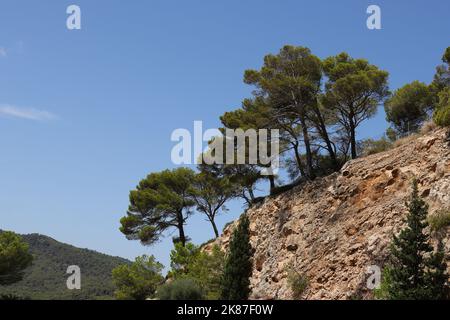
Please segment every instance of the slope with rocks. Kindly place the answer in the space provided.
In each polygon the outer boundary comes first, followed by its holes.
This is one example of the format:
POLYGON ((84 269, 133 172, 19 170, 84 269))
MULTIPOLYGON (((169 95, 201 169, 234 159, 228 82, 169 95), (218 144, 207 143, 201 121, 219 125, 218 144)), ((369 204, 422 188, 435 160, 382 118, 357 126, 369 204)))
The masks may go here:
MULTIPOLYGON (((386 260, 389 244, 393 235, 401 230, 406 213, 405 201, 411 192, 411 181, 415 176, 418 180, 420 194, 430 206, 429 215, 438 209, 450 207, 450 148, 446 130, 440 129, 419 137, 388 151, 350 161, 339 172, 299 186, 283 194, 268 198, 262 203, 246 211, 250 219, 251 241, 254 252, 253 275, 251 279, 252 299, 291 299, 292 295, 287 278, 290 269, 308 278, 308 286, 303 296, 306 299, 334 299, 373 298, 372 292, 366 287, 368 267, 374 265, 382 267, 386 260)), ((206 246, 205 251, 217 243, 225 250, 236 222, 226 227, 222 236, 206 246)), ((445 242, 446 253, 450 253, 450 238, 447 226, 445 242)))

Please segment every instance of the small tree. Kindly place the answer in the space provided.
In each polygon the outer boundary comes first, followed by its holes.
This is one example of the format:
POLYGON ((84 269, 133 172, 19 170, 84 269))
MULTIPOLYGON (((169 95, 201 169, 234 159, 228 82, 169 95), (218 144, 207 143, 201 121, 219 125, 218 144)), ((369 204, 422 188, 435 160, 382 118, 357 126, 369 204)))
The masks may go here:
POLYGON ((164 266, 155 260, 154 256, 148 256, 144 255, 135 259, 135 262, 130 265, 122 265, 115 268, 112 272, 113 283, 117 288, 115 294, 117 299, 126 300, 144 300, 154 296, 157 286, 161 284, 164 280, 164 278, 161 273, 164 266))
POLYGON ((428 224, 426 219, 428 207, 426 203, 419 197, 418 193, 417 180, 413 181, 413 190, 410 201, 407 205, 409 211, 406 228, 401 231, 398 237, 394 236, 391 252, 390 261, 385 271, 384 283, 382 286, 387 298, 395 300, 414 299, 440 299, 445 289, 447 278, 443 269, 443 254, 441 248, 434 254, 432 253, 433 249, 429 242, 429 235, 424 232, 428 224))
POLYGON ((433 101, 433 96, 428 86, 425 84, 418 81, 415 81, 396 90, 390 98, 386 100, 384 105, 386 114, 386 119, 393 124, 397 132, 401 135, 405 135, 418 130, 423 122, 428 118, 428 112, 432 109, 433 101))
POLYGON ((436 124, 440 126, 450 126, 450 87, 447 88, 442 90, 438 95, 438 101, 433 115, 433 119, 436 124))
POLYGON ((216 238, 220 235, 216 225, 215 220, 216 216, 222 211, 226 211, 225 203, 232 198, 236 196, 237 191, 235 186, 228 177, 218 177, 208 172, 202 172, 197 174, 192 182, 192 188, 190 189, 190 193, 195 202, 198 211, 206 215, 207 219, 211 223, 216 238))
POLYGON ((126 235, 128 239, 133 240, 139 239, 143 244, 150 245, 158 241, 164 232, 171 228, 178 228, 179 236, 176 240, 181 242, 183 247, 187 241, 184 229, 185 222, 192 213, 190 209, 194 204, 193 200, 189 197, 189 190, 195 175, 193 170, 186 168, 179 168, 172 170, 166 170, 148 175, 145 179, 140 182, 136 189, 130 192, 130 205, 126 216, 120 220, 121 225, 120 231, 126 235))
POLYGON ((170 252, 171 266, 170 276, 177 278, 181 277, 184 275, 188 274, 190 267, 198 257, 200 254, 200 248, 192 243, 188 243, 184 246, 178 242, 174 242, 174 249, 170 252))
POLYGON ((29 252, 29 246, 17 234, 7 231, 4 232, 0 231, 0 285, 10 285, 23 279, 23 271, 32 264, 33 257, 29 252))
POLYGON ((221 299, 226 300, 244 300, 248 299, 250 292, 250 278, 252 274, 252 264, 251 260, 252 254, 252 249, 249 240, 249 218, 245 215, 242 216, 229 244, 229 252, 226 258, 222 280, 221 289, 221 299))
POLYGON ((328 79, 325 85, 325 93, 323 100, 325 107, 333 111, 338 119, 338 121, 346 133, 350 142, 351 154, 353 159, 357 157, 357 152, 356 129, 363 121, 375 115, 378 106, 389 94, 387 81, 388 77, 388 72, 380 70, 377 66, 369 64, 368 60, 360 59, 354 59, 344 52, 336 56, 330 57, 323 61, 324 72, 328 79))

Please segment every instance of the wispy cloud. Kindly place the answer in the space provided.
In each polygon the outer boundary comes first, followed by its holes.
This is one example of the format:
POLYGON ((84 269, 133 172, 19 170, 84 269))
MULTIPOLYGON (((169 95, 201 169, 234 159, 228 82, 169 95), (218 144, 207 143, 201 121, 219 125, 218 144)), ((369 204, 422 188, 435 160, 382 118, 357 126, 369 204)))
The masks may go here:
POLYGON ((2 47, 0 47, 0 57, 5 57, 7 56, 7 52, 6 48, 2 47))
POLYGON ((50 112, 33 108, 22 108, 10 105, 0 104, 0 115, 30 120, 39 121, 45 121, 57 119, 57 116, 50 112))

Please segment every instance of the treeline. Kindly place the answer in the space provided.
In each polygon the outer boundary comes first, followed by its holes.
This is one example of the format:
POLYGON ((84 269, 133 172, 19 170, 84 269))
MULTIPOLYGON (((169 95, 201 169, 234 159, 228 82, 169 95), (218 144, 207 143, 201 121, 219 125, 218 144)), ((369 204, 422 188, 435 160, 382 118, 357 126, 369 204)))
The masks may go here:
POLYGON ((117 299, 128 300, 158 299, 165 300, 199 300, 203 299, 210 300, 247 300, 250 294, 250 279, 252 272, 252 249, 250 244, 249 221, 247 216, 243 215, 240 219, 238 224, 233 232, 229 246, 229 251, 227 255, 215 244, 208 253, 200 247, 189 242, 184 245, 180 242, 175 242, 170 255, 171 260, 169 273, 165 278, 162 274, 163 265, 156 261, 154 256, 138 256, 133 264, 120 266, 113 270, 112 276, 116 289, 115 294, 117 299))
MULTIPOLYGON (((219 235, 215 220, 216 216, 226 210, 225 203, 234 198, 242 198, 249 207, 260 199, 255 196, 255 189, 259 182, 267 180, 270 187, 270 194, 276 194, 301 183, 339 170, 345 162, 358 156, 383 150, 389 147, 392 141, 417 131, 424 122, 432 117, 437 124, 443 126, 450 126, 450 68, 450 47, 446 49, 443 59, 444 64, 437 67, 435 78, 430 85, 415 81, 391 93, 388 87, 388 73, 364 59, 351 58, 346 52, 321 60, 305 47, 284 46, 276 56, 271 54, 264 57, 263 66, 258 70, 247 70, 244 74, 244 82, 254 87, 252 96, 243 100, 240 108, 223 114, 220 118, 223 132, 227 129, 244 130, 275 129, 279 131, 282 168, 288 173, 291 180, 287 185, 278 185, 276 174, 267 174, 268 164, 261 161, 251 164, 230 163, 222 164, 209 164, 202 160, 196 171, 184 167, 149 174, 130 194, 130 205, 126 216, 121 219, 121 231, 130 239, 138 240, 147 245, 157 242, 168 229, 173 228, 179 230, 175 240, 185 246, 189 239, 183 227, 195 210, 205 215, 210 222, 215 236, 219 235), (383 103, 390 126, 386 133, 387 137, 378 141, 372 140, 358 141, 356 132, 361 123, 375 115, 378 108, 383 103)), ((212 148, 205 156, 218 151, 212 148)), ((263 136, 270 142, 271 136, 263 136)), ((210 149, 214 142, 214 138, 210 143, 210 149)))
POLYGON ((15 234, 14 242, 10 240, 6 243, 5 238, 12 239, 12 237, 0 233, 0 300, 2 295, 8 295, 12 297, 36 300, 46 299, 69 300, 110 299, 114 298, 114 287, 111 277, 111 271, 117 266, 131 264, 128 260, 99 253, 91 250, 78 248, 57 241, 44 235, 32 234, 20 236, 15 234), (81 290, 69 290, 65 284, 69 275, 66 268, 71 265, 78 265, 81 270, 81 290), (7 274, 9 279, 17 280, 5 282, 4 274, 7 274), (5 270, 1 266, 7 266, 10 271, 5 270), (26 263, 33 257, 31 265, 26 263))

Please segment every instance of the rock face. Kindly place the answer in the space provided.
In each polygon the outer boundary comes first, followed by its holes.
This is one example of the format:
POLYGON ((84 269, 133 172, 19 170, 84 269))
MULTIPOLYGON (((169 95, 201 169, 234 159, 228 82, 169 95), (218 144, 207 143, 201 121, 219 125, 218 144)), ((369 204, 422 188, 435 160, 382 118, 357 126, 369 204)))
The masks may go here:
MULTIPOLYGON (((369 275, 367 268, 374 265, 382 268, 385 262, 392 237, 403 227, 403 220, 407 213, 405 202, 411 191, 411 181, 414 176, 418 179, 420 193, 430 206, 429 214, 433 214, 439 208, 450 207, 450 149, 445 130, 441 129, 416 139, 389 151, 350 161, 337 173, 299 186, 283 194, 268 198, 262 203, 248 210, 247 214, 250 220, 251 242, 254 252, 253 274, 251 284, 253 299, 292 299, 292 293, 287 281, 288 271, 292 269, 308 278, 308 286, 303 296, 306 299, 345 299, 356 298, 371 299, 373 295, 366 285, 369 275)), ((215 243, 226 249, 236 221, 227 227, 221 237, 206 246, 204 250, 210 250, 215 243)), ((450 253, 449 227, 444 241, 447 254, 450 253)))

